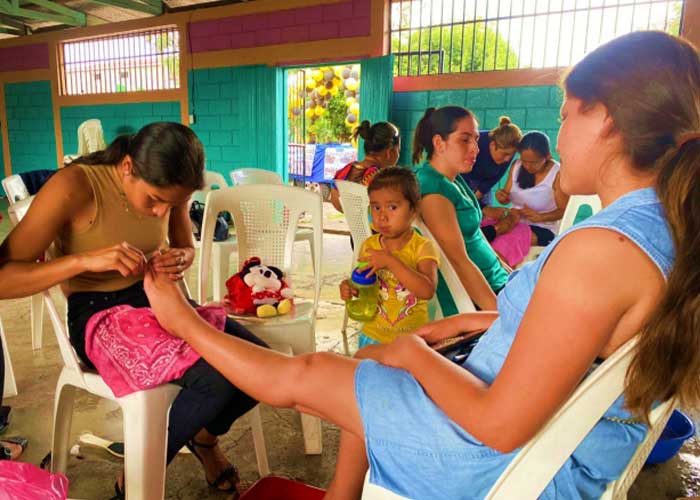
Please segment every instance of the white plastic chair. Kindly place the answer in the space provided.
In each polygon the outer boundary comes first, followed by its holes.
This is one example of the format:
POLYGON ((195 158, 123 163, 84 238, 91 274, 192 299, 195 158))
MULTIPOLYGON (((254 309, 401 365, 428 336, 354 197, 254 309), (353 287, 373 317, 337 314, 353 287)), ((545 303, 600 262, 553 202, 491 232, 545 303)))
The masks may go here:
MULTIPOLYGON (((236 248, 236 237, 232 236, 227 241, 214 242, 213 259, 213 270, 212 297, 222 297, 225 289, 225 282, 229 276, 228 269, 231 255, 236 248)), ((282 179, 277 173, 260 169, 250 168, 244 168, 231 171, 230 174, 233 185, 266 184, 283 185, 282 179)), ((226 188, 227 184, 222 174, 215 172, 205 171, 205 188, 192 196, 199 201, 205 201, 206 195, 215 185, 219 188, 226 188)), ((314 235, 313 230, 306 228, 297 228, 295 241, 309 241, 312 261, 314 258, 314 235)), ((200 302, 206 301, 207 294, 197 297, 200 302)), ((196 242, 196 246, 200 246, 200 242, 196 242)))
POLYGON ((2 397, 6 398, 14 396, 18 394, 14 372, 10 357, 9 350, 1 319, 0 322, 0 339, 2 343, 4 363, 4 367, 5 367, 3 392, 2 397))
POLYGON ((107 146, 105 142, 103 130, 100 119, 89 119, 80 124, 77 131, 78 146, 78 150, 76 154, 64 155, 64 164, 69 163, 77 158, 94 152, 104 150, 107 146))
MULTIPOLYGON (((27 188, 19 175, 13 175, 2 180, 3 187, 8 195, 10 202, 8 209, 8 216, 13 227, 14 227, 27 211, 34 196, 29 196, 27 188)), ((36 294, 31 297, 30 316, 32 339, 32 348, 35 350, 42 348, 43 326, 43 310, 44 304, 41 294, 36 294)))
MULTIPOLYGON (((359 257, 359 253, 362 243, 372 234, 368 217, 369 199, 366 186, 358 183, 347 181, 336 181, 336 186, 340 196, 340 201, 354 244, 353 257, 351 271, 356 265, 359 257)), ((350 354, 347 336, 347 330, 348 318, 347 309, 345 309, 341 331, 343 338, 344 350, 346 355, 350 354)))
MULTIPOLYGON (((238 262, 236 269, 247 259, 253 256, 261 257, 263 263, 279 267, 288 277, 293 267, 293 250, 299 217, 302 211, 311 216, 314 250, 312 259, 314 275, 313 302, 295 300, 293 313, 262 320, 255 318, 249 321, 239 318, 246 327, 269 344, 281 346, 295 354, 314 352, 316 348, 314 331, 321 286, 322 199, 318 194, 289 186, 256 184, 211 191, 206 200, 202 237, 202 246, 199 263, 200 281, 199 296, 203 297, 207 286, 207 279, 216 214, 224 210, 231 213, 237 231, 238 245, 238 262)), ((320 454, 322 449, 320 420, 316 417, 301 415, 302 427, 306 454, 320 454)), ((254 439, 256 435, 263 437, 259 419, 253 423, 254 439)), ((264 451, 264 441, 256 444, 256 450, 264 451)), ((216 300, 224 299, 221 294, 216 300)))
MULTIPOLYGON (((52 472, 66 473, 69 450, 69 441, 75 390, 81 389, 98 396, 118 403, 122 409, 124 430, 126 498, 132 500, 163 500, 165 485, 166 451, 169 409, 180 390, 177 385, 167 384, 145 391, 139 391, 118 399, 97 373, 86 369, 77 356, 70 343, 65 317, 61 317, 48 290, 40 294, 47 308, 64 364, 58 379, 56 388, 52 444, 52 472)), ((21 204, 14 205, 23 209, 12 211, 18 222, 25 215, 31 201, 30 197, 21 204)), ((61 294, 60 287, 56 286, 56 290, 61 294)))
POLYGON ((12 205, 18 201, 28 198, 30 196, 27 188, 19 174, 15 174, 7 177, 2 180, 2 186, 8 198, 9 205, 12 205))
MULTIPOLYGON (((456 306, 459 314, 476 311, 474 304, 451 263, 422 219, 418 218, 414 221, 414 226, 418 229, 422 236, 433 241, 435 247, 438 251, 439 261, 438 269, 446 284, 456 306)), ((435 320, 443 318, 443 313, 436 294, 432 300, 435 306, 435 320)))
MULTIPOLYGON (((566 208, 559 226, 558 235, 560 235, 574 224, 578 212, 581 207, 587 205, 591 207, 592 215, 601 210, 601 203, 598 195, 572 195, 569 198, 566 208)), ((516 267, 520 267, 525 263, 536 260, 546 247, 542 246, 533 246, 521 264, 516 267)))
POLYGON ((256 168, 238 168, 240 169, 233 170, 229 173, 232 183, 235 186, 239 185, 258 184, 283 184, 283 181, 280 175, 275 172, 256 168))
MULTIPOLYGON (((227 270, 230 256, 237 247, 235 236, 231 236, 227 240, 213 242, 213 278, 212 282, 213 290, 213 296, 217 297, 222 295, 227 277, 227 270)), ((192 194, 192 199, 204 203, 209 192, 216 189, 220 189, 228 187, 225 177, 221 173, 210 171, 204 171, 205 186, 201 189, 192 194)), ((200 302, 206 301, 207 294, 197 297, 200 302)), ((195 239, 195 247, 201 249, 201 241, 195 239)))
MULTIPOLYGON (((581 383, 572 395, 533 439, 523 447, 499 478, 485 498, 489 500, 509 500, 515 498, 537 498, 580 443, 623 391, 625 375, 633 355, 637 340, 636 336, 622 346, 581 383)), ((665 425, 675 405, 674 400, 662 404, 653 411, 651 417, 652 427, 619 479, 610 483, 601 499, 624 499, 628 490, 665 425)), ((369 484, 369 472, 365 479, 365 487, 362 500, 397 500, 405 498, 376 485, 369 484)))
POLYGON ((572 226, 573 226, 577 215, 580 208, 586 205, 590 206, 593 215, 601 210, 601 202, 598 195, 572 195, 570 197, 561 221, 558 234, 561 234, 572 226))
POLYGON ((76 389, 81 389, 97 396, 116 402, 121 407, 123 419, 125 459, 125 490, 127 500, 162 500, 165 492, 165 475, 169 409, 181 388, 176 385, 167 384, 148 390, 135 392, 120 398, 115 397, 100 375, 84 367, 71 346, 65 321, 59 314, 49 291, 44 291, 43 296, 56 336, 64 363, 56 385, 52 446, 52 472, 66 473, 70 444, 69 440, 76 389))

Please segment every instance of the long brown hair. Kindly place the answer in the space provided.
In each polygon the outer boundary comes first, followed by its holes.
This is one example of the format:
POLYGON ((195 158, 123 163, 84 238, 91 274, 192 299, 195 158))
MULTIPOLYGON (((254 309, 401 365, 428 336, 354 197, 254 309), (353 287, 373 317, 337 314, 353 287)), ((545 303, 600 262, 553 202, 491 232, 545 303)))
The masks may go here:
POLYGON ((440 135, 445 140, 456 128, 457 121, 468 117, 473 116, 472 112, 464 108, 457 106, 446 106, 438 109, 431 107, 427 109, 417 125, 414 134, 412 152, 412 163, 416 164, 421 162, 424 150, 426 153, 429 161, 434 153, 433 138, 436 135, 440 135))
POLYGON ((606 107, 617 130, 622 136, 625 152, 639 171, 658 173, 656 190, 663 206, 675 247, 675 260, 669 276, 664 296, 641 330, 637 349, 626 377, 625 398, 627 407, 646 420, 653 403, 677 396, 681 405, 695 407, 700 401, 700 235, 700 99, 700 60, 697 50, 688 42, 662 32, 648 31, 628 34, 605 44, 589 54, 565 76, 564 85, 567 94, 582 100, 586 104, 600 103, 606 107))

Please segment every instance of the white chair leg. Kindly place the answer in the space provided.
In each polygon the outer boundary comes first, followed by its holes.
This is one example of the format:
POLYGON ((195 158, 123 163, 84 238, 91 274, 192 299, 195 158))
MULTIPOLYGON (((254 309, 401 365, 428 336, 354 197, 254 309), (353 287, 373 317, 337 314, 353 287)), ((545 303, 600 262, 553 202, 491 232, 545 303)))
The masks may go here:
POLYGON ((57 384, 55 398, 54 419, 53 424, 51 472, 66 474, 70 445, 69 441, 72 419, 73 407, 76 389, 75 387, 67 383, 66 371, 62 371, 57 384))
POLYGON ((39 293, 31 296, 31 320, 32 342, 32 346, 33 350, 41 349, 42 345, 43 319, 44 302, 43 295, 39 293))
POLYGON ((308 455, 318 455, 322 453, 322 435, 320 418, 304 414, 301 414, 301 418, 302 430, 304 438, 305 453, 308 455))
POLYGON ((171 384, 150 390, 135 392, 118 400, 122 408, 124 425, 125 467, 125 491, 127 500, 163 500, 165 488, 168 418, 170 407, 180 388, 171 384))
POLYGON ((212 247, 212 253, 213 267, 212 271, 213 291, 212 297, 214 301, 221 301, 226 293, 225 287, 225 283, 228 278, 229 264, 231 250, 223 247, 229 245, 222 245, 214 244, 212 247))
POLYGON ((16 396, 18 393, 15 377, 10 355, 8 346, 2 325, 0 325, 0 335, 3 348, 4 367, 5 371, 4 376, 4 384, 2 397, 6 398, 16 396))
POLYGON ((344 352, 348 357, 350 354, 349 345, 347 336, 348 316, 347 309, 345 309, 344 314, 341 332, 343 339, 344 352))
POLYGON ((313 233, 309 233, 308 240, 310 248, 310 254, 312 266, 315 261, 314 242, 314 237, 313 233))
POLYGON ((261 416, 260 405, 258 405, 249 412, 249 415, 257 464, 260 476, 264 477, 270 474, 270 470, 268 460, 261 416))

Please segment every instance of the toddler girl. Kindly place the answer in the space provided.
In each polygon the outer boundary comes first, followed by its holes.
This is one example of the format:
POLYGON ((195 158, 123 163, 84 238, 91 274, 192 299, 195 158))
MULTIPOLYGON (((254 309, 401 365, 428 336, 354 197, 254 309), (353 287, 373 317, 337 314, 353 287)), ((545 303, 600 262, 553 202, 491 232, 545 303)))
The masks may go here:
MULTIPOLYGON (((438 257, 432 242, 418 234, 412 225, 418 209, 420 193, 415 175, 411 170, 398 167, 387 167, 376 174, 368 187, 372 219, 378 233, 365 240, 360 251, 360 261, 366 262, 361 270, 370 269, 368 276, 376 274, 379 285, 378 310, 374 318, 363 325, 359 341, 360 348, 370 344, 389 343, 402 334, 412 332, 429 321, 427 301, 432 298, 436 290, 438 257)), ((340 284, 341 299, 347 300, 357 293, 349 284, 347 279, 340 284)))

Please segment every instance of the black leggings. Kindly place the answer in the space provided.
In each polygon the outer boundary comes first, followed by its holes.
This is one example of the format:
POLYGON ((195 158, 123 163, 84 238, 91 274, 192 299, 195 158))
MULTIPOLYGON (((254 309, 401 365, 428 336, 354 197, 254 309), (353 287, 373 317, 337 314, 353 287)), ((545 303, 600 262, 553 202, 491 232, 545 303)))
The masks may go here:
MULTIPOLYGON (((171 408, 169 416, 167 460, 169 464, 181 448, 203 428, 213 435, 217 436, 225 434, 236 419, 254 407, 257 402, 232 384, 201 357, 181 378, 171 382, 182 387, 171 408)), ((135 307, 150 307, 149 301, 144 291, 142 282, 138 282, 131 287, 113 292, 79 292, 71 294, 68 299, 68 324, 71 342, 81 360, 90 367, 95 367, 85 354, 85 326, 92 315, 102 310, 125 304, 135 307)), ((227 333, 261 346, 268 346, 242 326, 231 319, 227 319, 224 330, 227 333)))

